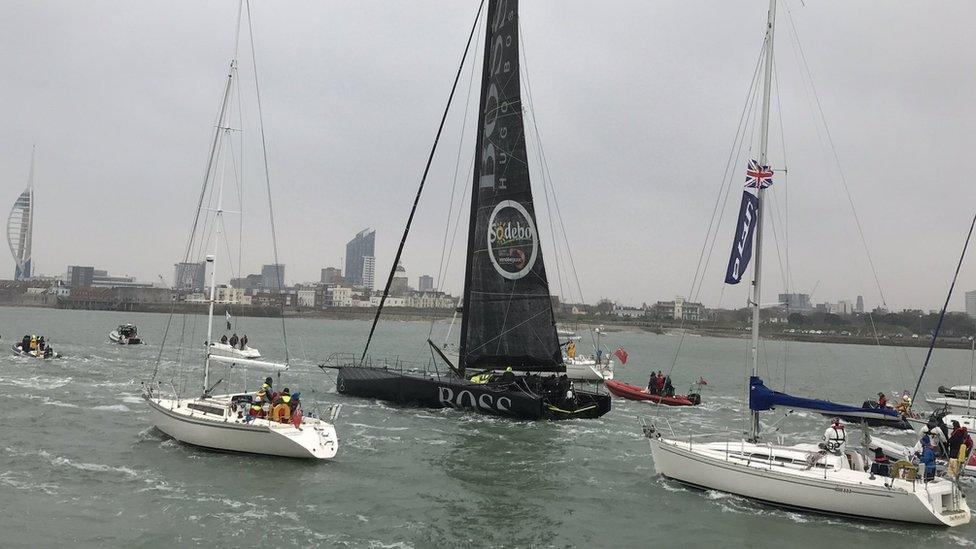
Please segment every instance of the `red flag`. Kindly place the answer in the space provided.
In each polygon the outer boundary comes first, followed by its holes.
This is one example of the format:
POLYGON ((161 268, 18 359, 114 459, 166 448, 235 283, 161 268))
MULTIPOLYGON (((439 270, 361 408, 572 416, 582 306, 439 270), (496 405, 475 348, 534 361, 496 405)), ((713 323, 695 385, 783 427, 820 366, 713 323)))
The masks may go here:
POLYGON ((301 409, 299 406, 295 411, 291 418, 291 423, 297 428, 299 428, 302 422, 302 416, 301 409))
POLYGON ((618 348, 613 354, 619 359, 621 364, 626 364, 629 356, 627 352, 622 348, 618 348))

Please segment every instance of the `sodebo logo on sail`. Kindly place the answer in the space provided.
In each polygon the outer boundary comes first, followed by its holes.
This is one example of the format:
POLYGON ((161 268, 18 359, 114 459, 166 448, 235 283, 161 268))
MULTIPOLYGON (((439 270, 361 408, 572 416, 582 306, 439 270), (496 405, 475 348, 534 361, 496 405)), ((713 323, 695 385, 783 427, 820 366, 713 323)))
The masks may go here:
POLYGON ((489 256, 495 269, 502 277, 512 280, 524 277, 533 267, 538 254, 538 242, 536 230, 532 219, 527 211, 520 203, 510 200, 497 203, 488 220, 487 241, 489 256), (527 255, 527 247, 531 247, 531 252, 527 255))

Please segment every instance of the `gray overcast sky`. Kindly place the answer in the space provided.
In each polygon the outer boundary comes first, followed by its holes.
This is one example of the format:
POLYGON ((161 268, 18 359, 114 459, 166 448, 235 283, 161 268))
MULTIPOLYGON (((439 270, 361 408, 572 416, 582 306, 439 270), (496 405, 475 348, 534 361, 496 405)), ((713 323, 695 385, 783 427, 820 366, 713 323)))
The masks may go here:
MULTIPOLYGON (((538 122, 586 301, 607 297, 634 304, 687 293, 761 43, 766 1, 522 1, 521 24, 538 122)), ((37 143, 35 271, 54 275, 70 264, 90 265, 153 282, 160 273, 169 281, 181 256, 206 158, 209 136, 233 43, 236 1, 4 1, 0 7, 0 178, 0 207, 8 208, 26 183, 31 143, 37 143)), ((339 264, 347 240, 364 226, 377 228, 378 278, 385 278, 478 2, 474 1, 254 2, 252 6, 281 245, 288 283, 318 279, 318 268, 339 264)), ((890 307, 940 307, 976 202, 972 158, 976 143, 975 3, 970 2, 788 1, 890 307)), ((820 142, 781 6, 776 58, 789 176, 791 274, 797 292, 816 289, 815 302, 864 295, 870 307, 879 300, 837 172, 820 142)), ((419 274, 437 272, 461 120, 459 111, 451 119, 403 262, 414 285, 419 274)), ((708 305, 742 306, 746 287, 721 289, 744 164, 740 163, 701 297, 708 305)), ((247 217, 253 231, 244 270, 255 271, 271 259, 264 209, 247 217)), ((769 246, 767 296, 783 286, 774 246, 769 246)), ((976 262, 968 262, 953 306, 962 308, 962 290, 976 289, 976 262)), ((458 292, 462 260, 454 259, 445 287, 458 292)), ((771 161, 781 169, 783 146, 777 121, 771 161)), ((13 261, 3 252, 0 267, 4 277, 12 277, 13 261)), ((470 160, 472 146, 464 142, 461 157, 470 160)), ((247 202, 257 210, 260 193, 247 202)), ((787 184, 778 176, 778 197, 787 184)))

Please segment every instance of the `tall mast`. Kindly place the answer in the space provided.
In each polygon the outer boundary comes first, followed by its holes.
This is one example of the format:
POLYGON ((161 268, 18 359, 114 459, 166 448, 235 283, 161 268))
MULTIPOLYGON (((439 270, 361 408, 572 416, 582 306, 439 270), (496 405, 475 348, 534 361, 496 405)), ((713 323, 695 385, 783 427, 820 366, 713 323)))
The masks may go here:
MULTIPOLYGON (((762 243, 763 239, 763 198, 764 190, 760 184, 757 189, 757 227, 756 232, 752 306, 753 310, 752 329, 752 376, 758 376, 759 368, 759 335, 761 300, 762 243)), ((768 133, 773 60, 774 32, 776 5, 776 0, 770 0, 767 18, 767 25, 764 54, 765 58, 759 156, 759 166, 767 166, 768 133)), ((756 440, 759 435, 759 412, 751 410, 751 439, 756 440)))
POLYGON ((214 219, 214 224, 216 232, 213 243, 213 252, 205 258, 211 270, 211 279, 209 297, 207 333, 207 353, 204 366, 203 390, 205 395, 209 388, 210 346, 212 342, 214 304, 216 295, 215 291, 216 283, 216 256, 222 230, 222 223, 223 210, 222 206, 223 184, 222 170, 219 161, 221 135, 228 133, 232 130, 226 123, 228 105, 232 98, 233 82, 237 67, 236 56, 231 61, 217 125, 216 135, 208 163, 211 167, 210 177, 217 181, 218 189, 218 196, 214 219))

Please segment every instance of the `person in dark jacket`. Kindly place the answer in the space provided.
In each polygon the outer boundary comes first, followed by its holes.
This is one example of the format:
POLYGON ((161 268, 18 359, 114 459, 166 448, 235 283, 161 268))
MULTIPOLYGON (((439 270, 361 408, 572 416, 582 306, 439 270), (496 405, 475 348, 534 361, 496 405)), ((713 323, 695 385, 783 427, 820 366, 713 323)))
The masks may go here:
POLYGON ((237 343, 238 343, 239 339, 236 333, 233 333, 228 343, 233 347, 236 347, 237 343))
POLYGON ((674 397, 675 390, 671 380, 670 376, 665 376, 663 384, 663 395, 666 397, 674 397))
POLYGON ((966 452, 968 453, 972 448, 973 443, 966 427, 960 425, 957 420, 952 420, 952 432, 948 440, 949 448, 948 458, 958 458, 961 445, 966 445, 966 452))
POLYGON ((30 346, 30 336, 28 335, 24 335, 20 346, 22 351, 26 352, 29 350, 30 346))
POLYGON ((886 477, 890 475, 890 462, 882 448, 877 448, 873 451, 875 452, 875 457, 870 469, 871 475, 877 475, 886 477))
POLYGON ((248 338, 246 334, 245 334, 241 337, 240 342, 240 350, 245 350, 246 346, 247 348, 248 338))
POLYGON ((225 333, 221 338, 220 341, 221 344, 228 344, 228 338, 225 333))

